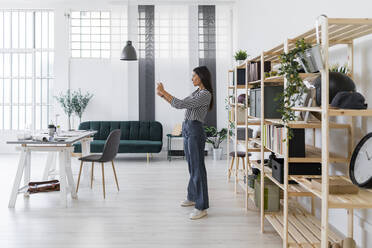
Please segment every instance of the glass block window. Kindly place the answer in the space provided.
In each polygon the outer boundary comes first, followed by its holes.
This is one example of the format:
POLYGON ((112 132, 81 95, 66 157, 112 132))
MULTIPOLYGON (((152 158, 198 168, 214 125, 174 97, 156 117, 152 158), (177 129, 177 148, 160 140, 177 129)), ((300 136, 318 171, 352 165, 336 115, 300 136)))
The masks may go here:
POLYGON ((199 5, 198 22, 198 26, 199 56, 200 59, 208 59, 215 58, 216 50, 216 39, 215 16, 215 6, 211 5, 199 5))
POLYGON ((0 39, 0 130, 21 130, 27 127, 38 129, 43 129, 47 127, 49 120, 51 93, 51 88, 53 84, 54 74, 53 70, 54 60, 54 12, 47 10, 0 10, 0 34, 2 35, 0 39))
POLYGON ((116 58, 120 57, 120 52, 126 43, 128 30, 128 24, 126 8, 125 7, 117 11, 72 11, 70 15, 70 31, 71 53, 71 58, 108 58, 112 57, 116 58))

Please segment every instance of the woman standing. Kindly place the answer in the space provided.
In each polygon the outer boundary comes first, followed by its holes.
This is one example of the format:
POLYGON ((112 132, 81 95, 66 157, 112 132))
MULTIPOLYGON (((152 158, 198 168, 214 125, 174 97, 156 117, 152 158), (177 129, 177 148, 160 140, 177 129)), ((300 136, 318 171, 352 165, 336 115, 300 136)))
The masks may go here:
POLYGON ((199 219, 207 215, 207 210, 209 207, 207 180, 207 176, 204 159, 204 151, 206 138, 203 125, 208 110, 213 109, 213 91, 210 72, 206 66, 201 66, 194 69, 193 72, 192 81, 194 86, 199 87, 191 95, 181 100, 173 96, 166 91, 165 91, 162 83, 158 83, 157 90, 157 94, 162 97, 173 106, 172 107, 179 109, 186 109, 184 122, 182 128, 182 134, 184 138, 184 150, 189 169, 190 177, 188 189, 187 199, 181 202, 181 206, 186 207, 191 206, 195 206, 195 208, 190 215, 191 220, 199 219))

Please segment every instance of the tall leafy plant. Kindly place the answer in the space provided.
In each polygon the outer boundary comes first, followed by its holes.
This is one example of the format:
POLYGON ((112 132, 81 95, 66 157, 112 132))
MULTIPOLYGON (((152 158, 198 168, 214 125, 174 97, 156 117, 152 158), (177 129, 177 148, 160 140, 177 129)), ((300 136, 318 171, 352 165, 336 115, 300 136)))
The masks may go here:
POLYGON ((71 130, 71 117, 74 112, 79 118, 81 123, 81 121, 82 116, 90 100, 93 96, 93 95, 88 92, 84 94, 82 93, 80 88, 78 91, 73 91, 69 89, 64 93, 60 93, 58 96, 54 96, 68 117, 68 129, 71 130))
POLYGON ((71 127, 71 115, 73 114, 74 110, 72 98, 72 94, 70 89, 68 89, 65 93, 61 93, 57 96, 55 96, 56 100, 57 100, 68 117, 68 128, 70 131, 71 127))
MULTIPOLYGON (((303 99, 303 95, 307 90, 300 75, 301 67, 297 60, 299 53, 303 53, 306 49, 311 48, 311 45, 305 42, 304 39, 296 41, 295 48, 291 50, 287 53, 283 53, 279 56, 280 62, 279 75, 283 75, 287 80, 287 86, 284 91, 279 97, 280 103, 280 111, 282 115, 282 122, 287 123, 290 121, 296 120, 296 116, 294 111, 292 109, 296 103, 302 104, 303 99)), ((290 131, 290 137, 292 136, 290 131)))
POLYGON ((77 90, 79 91, 74 91, 72 94, 72 100, 73 110, 75 114, 79 117, 79 121, 81 122, 82 116, 89 102, 93 96, 93 95, 88 92, 84 94, 81 91, 81 89, 77 90))

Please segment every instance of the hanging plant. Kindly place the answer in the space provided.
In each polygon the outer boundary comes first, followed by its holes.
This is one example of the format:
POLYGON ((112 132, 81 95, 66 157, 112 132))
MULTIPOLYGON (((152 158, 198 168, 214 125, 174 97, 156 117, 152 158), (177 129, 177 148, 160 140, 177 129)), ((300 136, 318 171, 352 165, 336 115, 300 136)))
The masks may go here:
MULTIPOLYGON (((305 42, 303 38, 300 40, 296 41, 296 45, 294 49, 293 49, 287 53, 284 53, 279 56, 280 62, 279 75, 284 75, 287 80, 287 85, 285 89, 279 98, 280 104, 280 111, 282 115, 282 121, 286 124, 290 121, 296 120, 296 116, 294 111, 291 109, 297 104, 302 104, 303 99, 303 95, 307 90, 300 76, 300 72, 302 68, 298 62, 298 54, 303 53, 306 49, 311 48, 311 45, 305 42)), ((292 133, 289 128, 289 138, 292 138, 292 133)))

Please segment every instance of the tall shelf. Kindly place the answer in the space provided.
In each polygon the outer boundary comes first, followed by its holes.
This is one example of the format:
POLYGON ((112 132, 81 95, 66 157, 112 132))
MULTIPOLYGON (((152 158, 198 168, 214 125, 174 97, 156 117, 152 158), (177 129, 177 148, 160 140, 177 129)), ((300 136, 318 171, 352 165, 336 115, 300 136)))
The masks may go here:
MULTIPOLYGON (((280 76, 265 78, 264 62, 279 63, 279 55, 294 48, 297 40, 303 39, 308 43, 315 44, 317 39, 316 34, 316 27, 292 39, 286 39, 282 44, 262 53, 249 61, 260 61, 261 79, 256 81, 246 82, 245 87, 247 97, 251 86, 261 86, 260 96, 262 100, 260 104, 261 113, 258 119, 262 131, 266 125, 280 124, 292 128, 304 128, 313 132, 312 144, 306 144, 306 157, 301 158, 289 157, 288 130, 284 127, 284 135, 287 139, 282 140, 284 148, 282 154, 275 153, 284 158, 284 183, 279 183, 271 174, 271 169, 264 166, 264 153, 271 150, 265 145, 263 135, 258 139, 249 139, 246 134, 246 153, 250 151, 249 143, 254 142, 259 147, 260 157, 260 163, 246 159, 250 166, 260 169, 261 173, 260 191, 262 196, 265 188, 264 181, 265 177, 274 182, 283 192, 282 209, 277 213, 265 213, 264 208, 264 197, 261 198, 260 211, 261 229, 263 233, 265 219, 270 223, 283 239, 283 247, 315 247, 328 248, 328 241, 335 242, 340 241, 340 237, 329 229, 328 212, 330 208, 342 208, 347 210, 348 220, 348 237, 353 237, 353 209, 372 208, 372 189, 359 189, 359 193, 354 195, 346 194, 335 195, 329 194, 329 180, 335 178, 350 181, 347 175, 339 176, 329 175, 329 163, 349 163, 354 145, 354 135, 355 121, 353 117, 360 116, 365 117, 372 116, 372 109, 361 110, 335 109, 329 107, 329 48, 336 45, 347 45, 348 65, 350 69, 352 78, 354 71, 353 65, 354 45, 354 40, 364 36, 372 34, 372 19, 353 19, 329 18, 325 16, 321 16, 317 25, 320 29, 320 44, 322 52, 324 67, 320 72, 321 78, 321 107, 299 107, 293 108, 294 111, 311 112, 321 113, 322 121, 314 122, 294 121, 284 125, 281 120, 264 118, 264 95, 265 85, 272 83, 282 84, 285 90, 287 83, 286 77, 280 76), (288 175, 288 166, 290 162, 302 163, 313 162, 321 162, 322 176, 298 176, 288 175), (329 134, 331 129, 344 129, 348 137, 347 151, 343 155, 331 153, 329 148, 330 142, 329 134), (305 211, 293 201, 292 197, 311 197, 311 213, 305 211), (321 200, 321 220, 317 219, 314 214, 314 198, 321 200), (312 188, 308 178, 316 178, 321 179, 321 190, 316 190, 312 188), (349 116, 348 123, 344 124, 330 121, 330 117, 349 116), (321 130, 321 148, 315 146, 315 129, 321 130), (294 181, 298 184, 289 184, 290 180, 294 181)), ((248 129, 250 117, 247 112, 245 122, 248 129)), ((305 78, 312 75, 301 73, 301 77, 305 78)), ((338 119, 332 117, 333 121, 338 119)), ((248 200, 248 191, 246 205, 248 200)))

